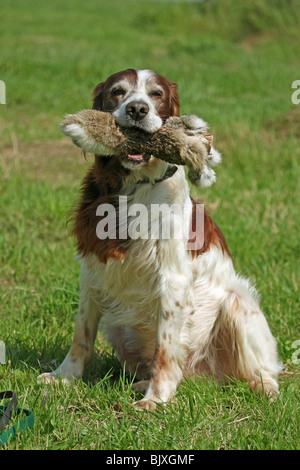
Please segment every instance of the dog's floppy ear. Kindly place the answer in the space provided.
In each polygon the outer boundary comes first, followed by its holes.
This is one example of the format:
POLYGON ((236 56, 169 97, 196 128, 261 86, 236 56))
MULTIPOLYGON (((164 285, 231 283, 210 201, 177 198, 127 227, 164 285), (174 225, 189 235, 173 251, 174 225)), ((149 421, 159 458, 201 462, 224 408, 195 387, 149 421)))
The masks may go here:
POLYGON ((177 84, 173 82, 169 82, 170 94, 170 116, 179 116, 179 110, 180 106, 179 97, 177 93, 177 84))
POLYGON ((93 109, 95 109, 101 111, 103 107, 103 95, 105 82, 100 82, 95 88, 93 94, 93 109))

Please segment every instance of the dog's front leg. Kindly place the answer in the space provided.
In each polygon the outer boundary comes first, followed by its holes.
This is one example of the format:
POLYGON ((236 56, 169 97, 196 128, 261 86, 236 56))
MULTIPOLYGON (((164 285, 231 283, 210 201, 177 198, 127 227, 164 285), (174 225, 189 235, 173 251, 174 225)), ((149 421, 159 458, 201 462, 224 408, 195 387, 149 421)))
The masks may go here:
POLYGON ((94 348, 94 344, 98 329, 99 322, 101 317, 101 293, 100 289, 90 287, 91 280, 88 270, 83 262, 82 269, 82 274, 80 286, 80 298, 78 312, 76 319, 73 341, 68 353, 63 361, 55 371, 42 374, 38 377, 38 382, 50 383, 57 382, 61 379, 63 383, 67 384, 71 382, 75 379, 80 379, 83 374, 85 366, 92 360, 94 348))
POLYGON ((177 387, 183 376, 183 369, 186 359, 188 351, 188 318, 193 308, 188 305, 182 306, 179 300, 175 300, 173 304, 167 309, 163 309, 160 315, 158 326, 155 352, 151 370, 151 376, 145 397, 141 400, 135 403, 139 407, 148 410, 154 410, 157 403, 164 403, 169 401, 175 394, 177 387))
POLYGON ((172 281, 168 281, 168 287, 162 298, 161 309, 158 320, 155 352, 151 369, 151 375, 148 387, 144 398, 134 404, 139 407, 151 411, 156 408, 156 403, 164 403, 169 401, 175 394, 177 387, 183 376, 183 371, 189 348, 189 320, 193 310, 192 300, 190 294, 190 290, 189 273, 174 274, 174 271, 167 274, 172 281))

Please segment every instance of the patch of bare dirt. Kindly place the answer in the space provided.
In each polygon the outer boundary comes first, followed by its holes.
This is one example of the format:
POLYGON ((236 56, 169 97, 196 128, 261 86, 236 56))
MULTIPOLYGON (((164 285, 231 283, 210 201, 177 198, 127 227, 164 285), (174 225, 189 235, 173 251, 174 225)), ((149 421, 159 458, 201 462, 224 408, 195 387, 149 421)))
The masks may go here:
POLYGON ((285 113, 281 115, 275 119, 271 121, 266 122, 264 127, 268 130, 274 130, 278 134, 284 137, 291 136, 300 138, 300 108, 296 108, 285 113))
POLYGON ((252 50, 256 47, 270 42, 274 39, 274 36, 269 33, 261 32, 256 33, 250 34, 243 39, 240 43, 241 46, 248 50, 252 50))
POLYGON ((33 178, 39 181, 49 181, 55 185, 59 185, 65 181, 81 178, 92 162, 93 157, 88 155, 86 160, 80 149, 75 146, 69 139, 62 139, 55 141, 36 142, 31 144, 18 142, 13 136, 11 145, 5 147, 0 150, 0 164, 4 177, 9 177, 11 172, 22 171, 25 175, 33 178))

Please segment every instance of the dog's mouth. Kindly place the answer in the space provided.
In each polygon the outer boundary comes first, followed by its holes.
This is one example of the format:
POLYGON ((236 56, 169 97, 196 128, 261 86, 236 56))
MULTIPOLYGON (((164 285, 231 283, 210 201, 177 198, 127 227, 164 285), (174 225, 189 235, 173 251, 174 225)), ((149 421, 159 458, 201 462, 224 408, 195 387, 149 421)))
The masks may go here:
POLYGON ((129 154, 127 155, 121 155, 121 161, 124 166, 131 168, 137 168, 143 166, 147 164, 150 158, 150 156, 141 154, 129 154))

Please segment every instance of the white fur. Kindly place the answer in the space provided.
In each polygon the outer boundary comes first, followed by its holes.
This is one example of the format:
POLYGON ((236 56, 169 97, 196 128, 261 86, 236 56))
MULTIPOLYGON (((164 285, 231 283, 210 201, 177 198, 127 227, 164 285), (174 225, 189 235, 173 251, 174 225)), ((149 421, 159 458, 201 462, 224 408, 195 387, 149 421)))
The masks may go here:
POLYGON ((149 70, 138 70, 138 81, 137 86, 134 92, 129 95, 127 99, 123 102, 119 108, 115 110, 112 114, 116 120, 121 126, 128 127, 132 126, 132 119, 127 115, 126 111, 126 107, 129 102, 134 101, 141 101, 146 103, 149 107, 149 111, 146 117, 142 121, 138 121, 133 124, 137 127, 139 127, 148 132, 154 132, 159 129, 162 125, 162 120, 156 111, 155 107, 153 103, 149 97, 147 91, 147 82, 153 72, 149 70))

